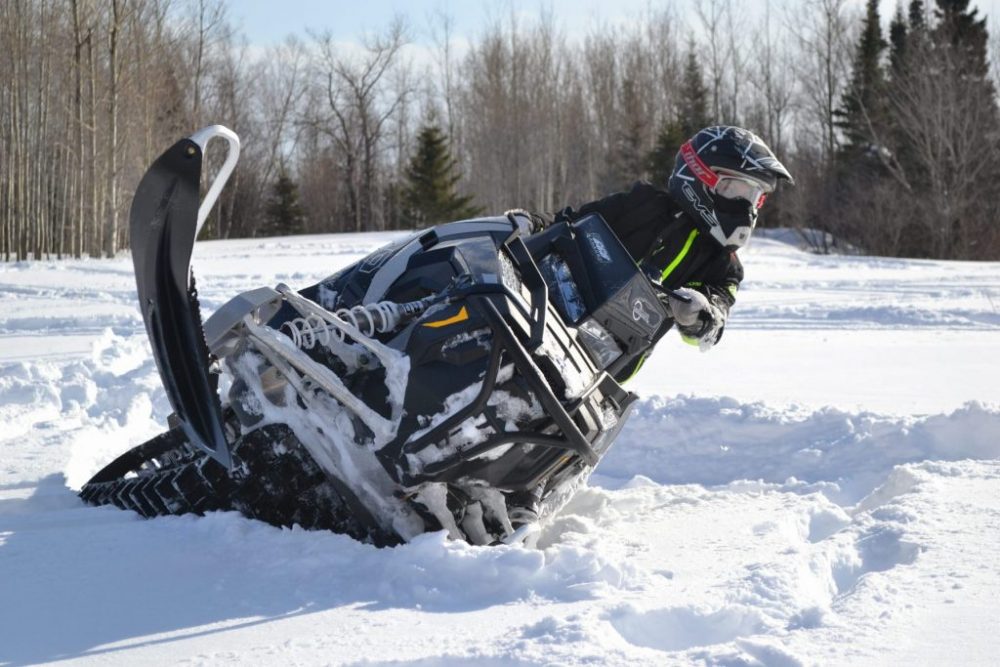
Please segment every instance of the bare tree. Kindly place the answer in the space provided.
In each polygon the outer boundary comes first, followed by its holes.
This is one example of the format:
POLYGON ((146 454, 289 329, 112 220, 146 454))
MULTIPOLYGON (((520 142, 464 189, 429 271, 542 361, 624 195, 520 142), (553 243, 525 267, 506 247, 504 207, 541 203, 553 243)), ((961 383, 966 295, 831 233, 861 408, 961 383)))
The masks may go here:
POLYGON ((984 207, 984 184, 992 182, 1000 170, 996 149, 999 143, 997 109, 991 87, 972 77, 962 75, 956 50, 928 48, 909 54, 913 64, 908 75, 895 82, 892 88, 891 103, 895 119, 911 160, 914 174, 903 174, 898 170, 894 172, 900 182, 909 186, 910 196, 921 201, 923 213, 915 215, 903 224, 922 227, 929 241, 928 254, 935 257, 970 257, 978 255, 982 249, 973 247, 994 225, 996 205, 984 207))
POLYGON ((320 51, 319 76, 329 116, 312 118, 311 122, 331 138, 342 152, 347 167, 350 214, 356 231, 369 228, 379 223, 376 205, 378 194, 378 162, 380 145, 388 121, 411 91, 386 91, 387 73, 396 63, 401 49, 406 42, 405 22, 397 17, 383 33, 370 36, 363 40, 363 54, 342 53, 329 33, 315 38, 320 51))
POLYGON ((792 69, 792 58, 784 40, 777 39, 773 27, 771 1, 767 0, 764 17, 761 24, 754 34, 754 57, 757 67, 750 71, 749 78, 758 94, 763 114, 760 127, 771 147, 779 154, 783 154, 787 145, 785 134, 792 111, 795 91, 791 75, 792 69))
POLYGON ((74 96, 73 100, 75 112, 75 157, 76 165, 74 186, 76 226, 72 244, 74 256, 79 257, 85 252, 84 205, 85 158, 84 151, 83 58, 83 49, 92 37, 91 30, 83 28, 86 21, 84 14, 83 0, 70 0, 72 5, 73 21, 74 65, 74 96))
POLYGON ((724 10, 727 48, 727 56, 730 84, 727 104, 725 110, 724 117, 728 123, 740 125, 744 123, 743 118, 744 114, 742 104, 744 99, 749 97, 745 84, 748 77, 748 62, 753 51, 751 45, 746 42, 751 33, 744 17, 737 17, 731 2, 725 5, 724 10))
POLYGON ((192 87, 193 101, 191 112, 195 126, 203 124, 202 109, 204 95, 203 84, 208 66, 210 52, 221 31, 224 27, 226 7, 221 0, 196 0, 194 7, 194 15, 191 19, 194 38, 191 48, 192 73, 193 83, 192 87))
POLYGON ((708 73, 710 86, 712 93, 712 116, 714 122, 722 122, 724 117, 723 102, 723 82, 734 51, 724 43, 724 29, 727 16, 731 16, 730 0, 695 0, 695 12, 704 32, 705 48, 708 54, 708 73))
MULTIPOLYGON (((672 9, 648 9, 629 25, 596 25, 586 37, 563 36, 557 17, 543 10, 534 19, 505 8, 460 57, 453 19, 440 12, 430 20, 433 63, 422 76, 413 63, 402 18, 352 44, 317 35, 308 47, 293 39, 260 55, 232 27, 225 14, 232 0, 0 0, 0 225, 0 259, 113 254, 127 242, 127 227, 119 221, 141 173, 164 145, 208 122, 228 123, 244 138, 243 158, 205 231, 220 237, 258 234, 264 196, 279 171, 298 180, 309 231, 378 230, 396 223, 398 184, 420 119, 432 118, 446 127, 461 174, 459 189, 492 212, 518 205, 546 211, 595 198, 642 176, 664 127, 695 114, 682 105, 683 53, 696 51, 707 76, 713 121, 747 125, 761 132, 795 174, 799 186, 776 197, 765 212, 770 222, 816 228, 824 248, 839 234, 878 252, 964 257, 996 257, 1000 243, 992 185, 1000 180, 1000 110, 996 102, 998 37, 992 39, 994 87, 984 86, 985 67, 966 77, 941 42, 909 65, 912 75, 903 78, 894 68, 885 101, 892 117, 868 133, 874 140, 872 173, 848 178, 843 175, 837 112, 847 82, 854 24, 850 0, 805 0, 776 17, 769 1, 760 24, 747 25, 733 0, 696 0, 694 41, 672 9)), ((935 41, 935 14, 924 13, 924 47, 935 41)), ((204 170, 209 177, 222 157, 210 151, 204 170)))
POLYGON ((120 33, 126 17, 124 15, 126 0, 111 0, 111 13, 108 32, 108 70, 109 76, 107 149, 109 165, 107 172, 108 218, 106 245, 107 256, 114 256, 119 247, 118 212, 118 152, 120 60, 120 33))
POLYGON ((802 15, 799 11, 786 18, 785 28, 797 39, 799 50, 796 71, 803 99, 802 107, 806 115, 800 129, 804 134, 813 132, 824 149, 823 157, 826 161, 832 159, 838 144, 835 117, 840 95, 848 75, 850 43, 849 39, 850 21, 846 14, 846 0, 809 0, 805 14, 808 18, 804 25, 801 21, 802 15))
POLYGON ((306 54, 304 46, 296 37, 290 35, 283 44, 270 49, 258 73, 261 120, 266 128, 265 138, 266 154, 262 175, 264 182, 269 182, 278 169, 279 165, 287 161, 286 151, 295 149, 296 137, 288 137, 306 91, 305 84, 306 54))
POLYGON ((430 31, 436 50, 435 55, 440 83, 440 93, 444 104, 447 134, 453 146, 456 142, 455 103, 455 86, 456 68, 454 60, 454 18, 442 9, 438 9, 431 18, 430 31))

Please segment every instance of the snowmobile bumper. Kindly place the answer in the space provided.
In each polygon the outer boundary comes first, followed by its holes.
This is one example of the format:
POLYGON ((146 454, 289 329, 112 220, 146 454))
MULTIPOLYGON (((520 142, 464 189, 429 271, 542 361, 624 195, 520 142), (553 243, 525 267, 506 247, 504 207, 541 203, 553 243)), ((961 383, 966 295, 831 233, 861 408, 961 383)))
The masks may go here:
POLYGON ((400 484, 410 488, 426 482, 451 482, 470 476, 507 491, 532 490, 556 472, 595 466, 626 421, 637 396, 623 389, 610 375, 598 369, 548 300, 546 282, 521 239, 515 237, 505 245, 531 298, 529 304, 507 284, 477 285, 467 290, 463 302, 481 316, 493 333, 490 359, 477 396, 462 409, 418 437, 382 451, 397 465, 400 484), (546 414, 546 422, 530 430, 509 430, 493 416, 489 403, 498 387, 502 363, 513 363, 517 376, 523 380, 546 414), (487 422, 494 433, 478 444, 460 449, 452 455, 428 464, 414 464, 420 451, 444 441, 469 420, 487 422), (515 465, 481 458, 502 447, 515 465), (573 392, 569 378, 575 378, 580 386, 573 392))

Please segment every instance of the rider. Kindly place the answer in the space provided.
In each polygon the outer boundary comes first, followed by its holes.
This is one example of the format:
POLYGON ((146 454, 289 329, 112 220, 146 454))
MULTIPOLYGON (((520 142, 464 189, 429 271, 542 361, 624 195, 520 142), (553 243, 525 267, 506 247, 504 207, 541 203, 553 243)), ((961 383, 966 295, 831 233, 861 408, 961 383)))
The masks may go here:
MULTIPOLYGON (((660 338, 675 321, 683 340, 707 350, 719 341, 744 272, 736 253, 749 239, 764 201, 782 179, 795 184, 790 174, 761 139, 748 130, 731 126, 714 126, 703 129, 681 146, 665 191, 643 180, 634 184, 632 188, 583 205, 577 210, 568 207, 556 214, 555 221, 572 221, 591 213, 600 213, 638 264, 654 282, 669 290, 662 295, 673 317, 656 335, 660 338)), ((619 376, 629 378, 642 363, 641 357, 619 376)), ((545 219, 533 214, 532 221, 546 223, 545 219)))

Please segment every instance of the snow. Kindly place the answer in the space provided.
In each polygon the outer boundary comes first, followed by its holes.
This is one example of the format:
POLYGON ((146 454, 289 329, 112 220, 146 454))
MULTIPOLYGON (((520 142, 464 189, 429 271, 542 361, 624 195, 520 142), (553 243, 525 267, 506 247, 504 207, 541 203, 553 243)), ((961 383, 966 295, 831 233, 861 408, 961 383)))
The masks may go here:
MULTIPOLYGON (((807 254, 778 238, 758 239, 741 254, 748 276, 719 347, 703 355, 670 333, 628 388, 641 394, 638 409, 587 485, 541 533, 537 547, 473 547, 434 533, 397 548, 380 550, 331 533, 279 529, 229 513, 142 520, 132 512, 84 506, 72 492, 112 457, 162 431, 169 409, 142 329, 129 258, 0 265, 0 664, 198 664, 619 665, 992 664, 1000 645, 996 619, 1000 608, 1000 362, 1000 263, 942 262, 807 254)), ((309 285, 402 234, 384 233, 215 242, 197 245, 194 265, 205 315, 241 290, 279 283, 309 285)))

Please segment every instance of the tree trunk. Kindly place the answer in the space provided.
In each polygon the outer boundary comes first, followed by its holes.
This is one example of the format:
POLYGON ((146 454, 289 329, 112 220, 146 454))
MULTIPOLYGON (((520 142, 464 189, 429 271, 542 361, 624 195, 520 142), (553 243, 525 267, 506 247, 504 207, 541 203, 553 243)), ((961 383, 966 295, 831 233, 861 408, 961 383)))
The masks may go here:
POLYGON ((97 99, 96 82, 97 78, 93 28, 89 28, 87 42, 90 73, 89 80, 90 104, 89 109, 90 131, 90 152, 89 156, 90 186, 90 209, 89 213, 92 227, 89 243, 89 253, 93 256, 99 256, 101 247, 101 228, 98 201, 98 170, 97 133, 97 99))
POLYGON ((118 138, 119 52, 119 34, 123 0, 111 0, 111 22, 109 28, 109 83, 108 120, 108 139, 107 146, 109 166, 107 174, 108 204, 108 223, 106 250, 108 257, 114 257, 118 248, 118 194, 117 190, 118 172, 117 156, 118 138))
POLYGON ((85 181, 83 128, 84 124, 83 97, 83 49, 85 42, 81 23, 80 0, 71 0, 73 15, 74 45, 74 98, 76 147, 75 154, 74 205, 75 231, 72 237, 72 255, 80 259, 85 251, 84 200, 84 185, 85 181))

